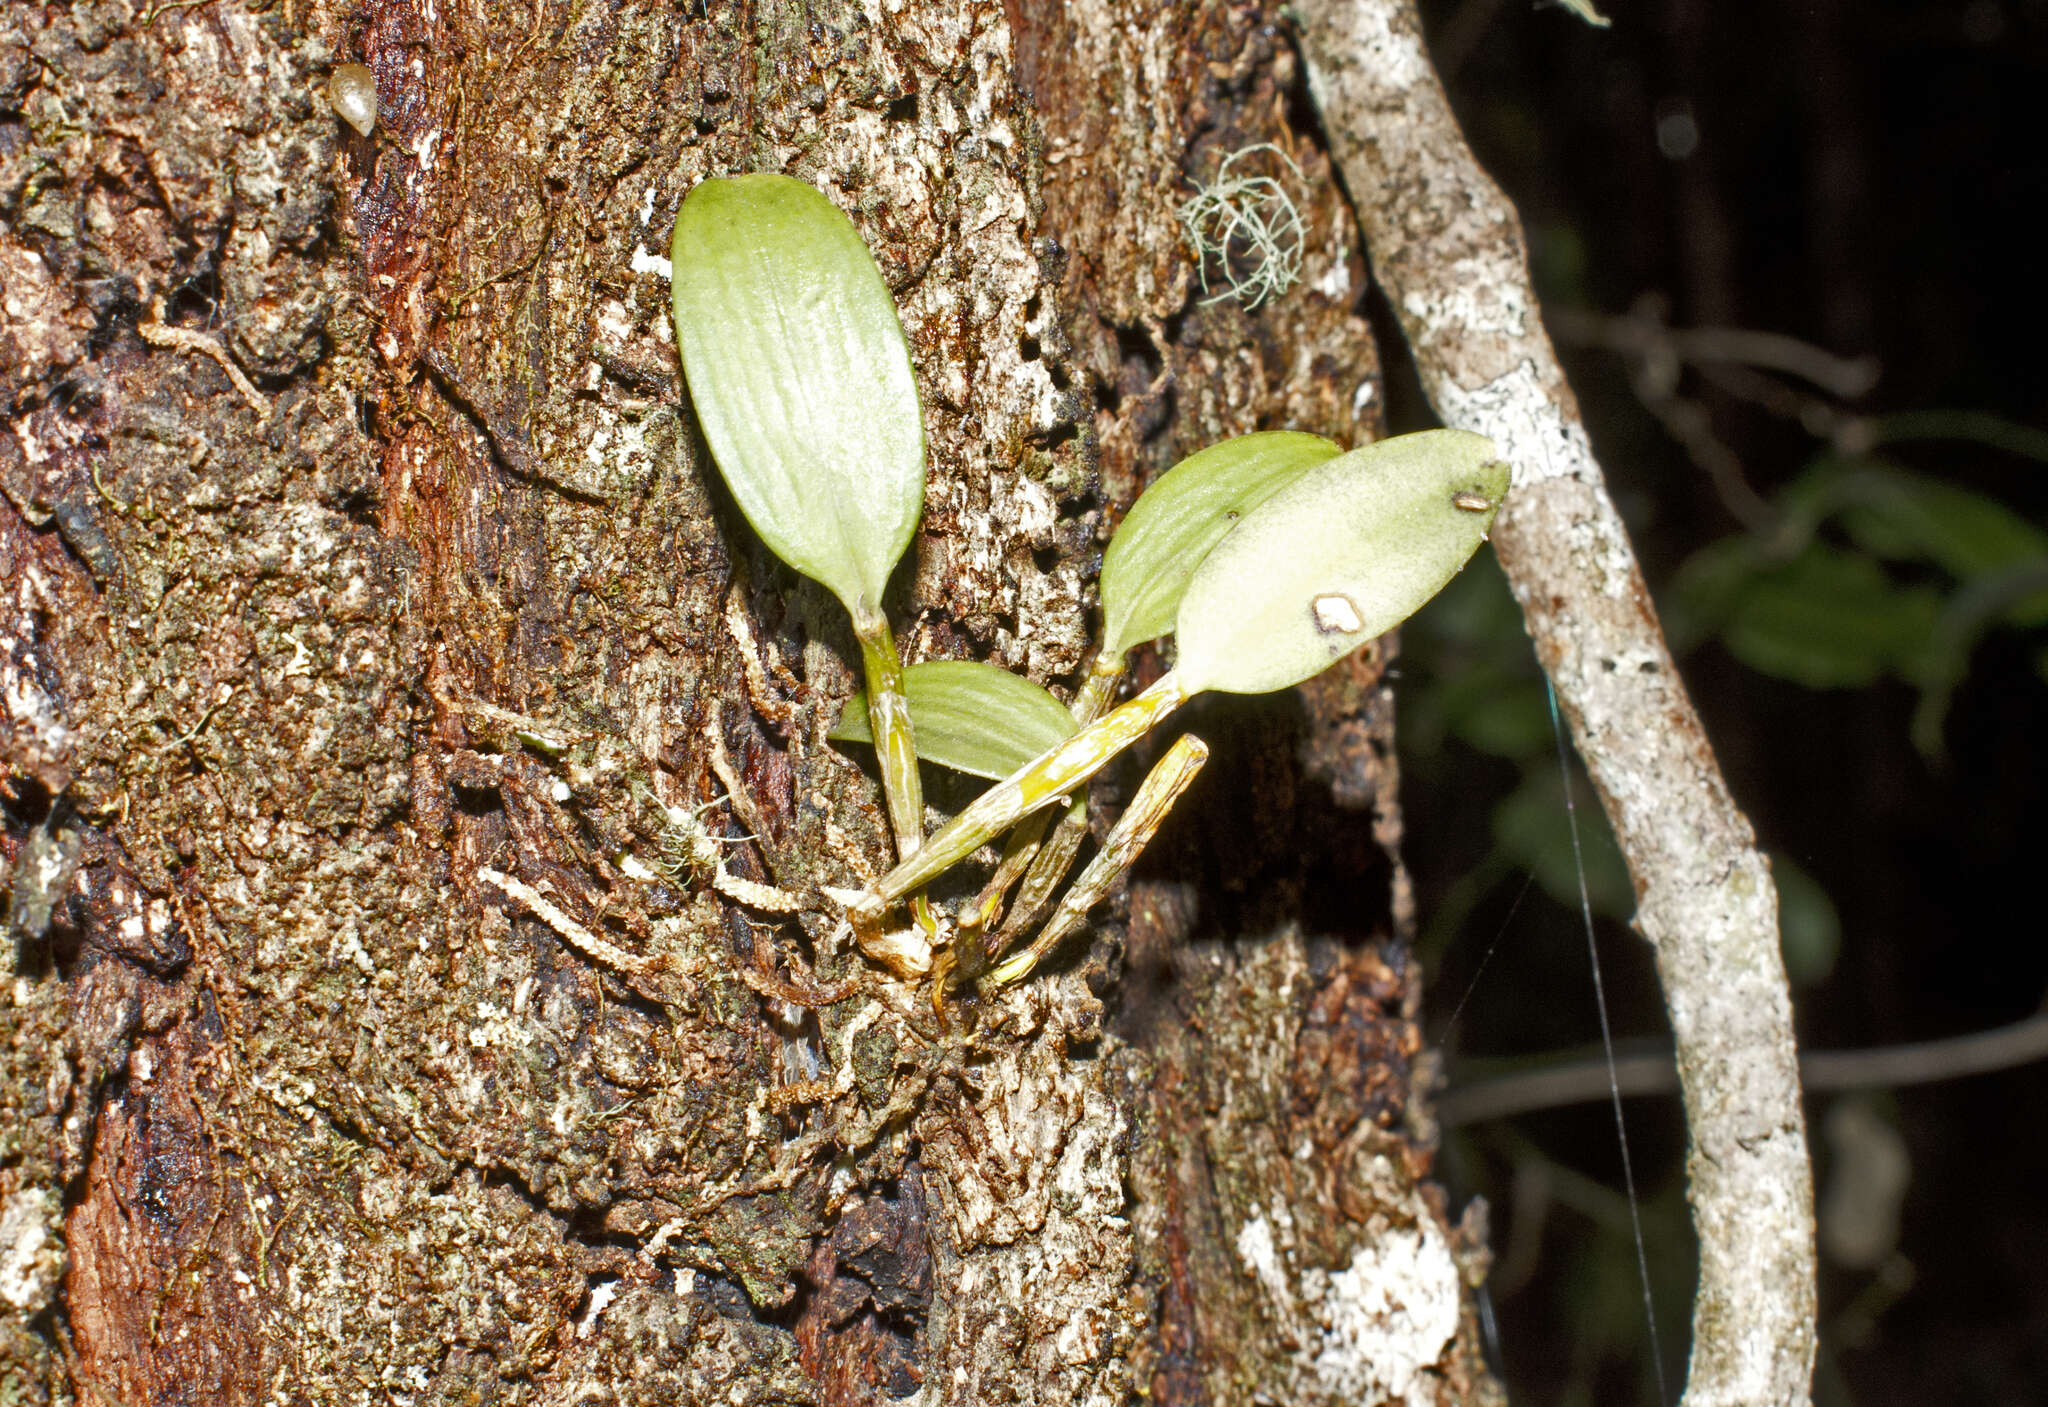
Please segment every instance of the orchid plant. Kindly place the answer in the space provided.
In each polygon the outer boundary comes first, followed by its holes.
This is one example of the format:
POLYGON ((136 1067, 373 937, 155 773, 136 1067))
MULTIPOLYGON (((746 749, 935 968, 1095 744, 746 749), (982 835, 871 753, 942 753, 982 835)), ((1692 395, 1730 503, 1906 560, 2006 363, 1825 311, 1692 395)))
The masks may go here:
POLYGON ((1199 692, 1269 693, 1304 681, 1408 617, 1448 581, 1483 541, 1509 485, 1507 468, 1484 437, 1449 429, 1402 436, 1347 451, 1319 436, 1285 430, 1242 435, 1197 452, 1161 476, 1129 510, 1108 547, 1099 584, 1104 628, 1094 662, 1070 706, 1031 681, 988 664, 943 660, 903 667, 882 603, 883 587, 913 535, 922 507, 925 443, 907 345, 885 284, 853 225, 815 188, 779 174, 707 179, 683 202, 672 244, 676 331, 692 399, 712 452, 743 513, 778 557, 831 589, 847 607, 862 651, 866 689, 852 700, 831 736, 875 746, 900 862, 869 889, 846 897, 856 933, 878 935, 890 905, 914 902, 928 943, 868 943, 902 973, 936 970, 938 994, 960 983, 1007 985, 1024 979, 1116 884, 1205 762, 1207 745, 1185 734, 1162 755, 1078 879, 1059 893, 1085 835, 1085 787, 1095 774, 1199 692), (919 759, 995 783, 929 839, 922 837, 919 759), (1008 831, 1003 855, 980 892, 949 915, 933 917, 921 889, 1008 831), (1174 667, 1137 697, 1112 709, 1130 650, 1168 635, 1176 647, 1174 667))

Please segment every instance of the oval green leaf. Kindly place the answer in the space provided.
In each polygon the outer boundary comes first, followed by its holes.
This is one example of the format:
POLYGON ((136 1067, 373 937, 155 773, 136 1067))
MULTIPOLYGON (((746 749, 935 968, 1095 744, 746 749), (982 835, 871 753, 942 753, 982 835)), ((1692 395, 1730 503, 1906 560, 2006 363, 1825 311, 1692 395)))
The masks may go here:
POLYGON ((1179 655, 1176 667, 1190 693, 1206 689, 1252 694, 1287 688, 1322 671, 1351 650, 1398 624, 1436 594, 1483 542, 1508 486, 1509 470, 1486 437, 1459 430, 1436 430, 1379 441, 1323 463, 1282 488, 1242 519, 1197 567, 1180 604, 1176 633, 1179 655))
POLYGON ((1343 453, 1337 444, 1322 437, 1293 430, 1250 433, 1210 446, 1180 461, 1144 491, 1119 526, 1105 554, 1099 586, 1104 616, 1103 655, 1116 659, 1135 646, 1172 631, 1183 592, 1197 566, 1246 513, 1310 469, 1343 453))
POLYGON ((908 544, 923 507, 925 441, 908 349, 891 296, 867 248, 845 215, 817 190, 793 178, 765 173, 702 181, 682 204, 672 237, 672 296, 678 344, 696 414, 722 473, 749 522, 778 557, 833 590, 859 622, 877 613, 888 576, 908 544))
MULTIPOLYGON (((1001 780, 1072 735, 1078 727, 1068 708, 1038 684, 993 665, 971 661, 933 661, 906 667, 903 678, 917 754, 922 760, 992 780, 1001 780)), ((865 693, 853 696, 829 737, 842 742, 873 742, 865 693)))

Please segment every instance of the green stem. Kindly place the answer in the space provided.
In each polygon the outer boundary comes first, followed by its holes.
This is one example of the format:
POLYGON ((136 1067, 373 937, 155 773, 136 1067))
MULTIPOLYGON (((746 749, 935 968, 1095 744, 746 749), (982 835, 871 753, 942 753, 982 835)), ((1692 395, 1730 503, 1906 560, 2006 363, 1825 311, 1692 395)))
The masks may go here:
POLYGON ((998 922, 1008 892, 1033 864, 1054 818, 1052 810, 1048 808, 1032 815, 1010 832, 998 867, 960 922, 963 929, 987 930, 998 922))
MULTIPOLYGON (((1056 817, 1051 809, 1039 811, 1010 833, 1000 865, 969 912, 976 917, 974 926, 985 930, 999 921, 1005 896, 1021 874, 1025 877, 1018 904, 1041 907, 1064 874, 1085 830, 1087 818, 1085 797, 1079 797, 1060 817, 1060 830, 1052 837, 1056 854, 1040 852, 1056 817)), ((1089 674, 1069 707, 1080 728, 1091 725, 1106 709, 1124 672, 1124 657, 1098 654, 1089 674)), ((1019 925, 1014 917, 1003 929, 1012 931, 1019 925)))
POLYGON ((975 901, 959 915, 948 955, 950 962, 942 984, 947 989, 976 982, 1001 950, 991 946, 991 926, 1000 919, 1005 896, 1035 856, 1045 835, 1052 814, 1050 808, 1034 814, 1010 833, 1000 864, 975 901))
POLYGON ((901 663, 893 633, 885 616, 878 612, 865 619, 856 613, 854 627, 862 652, 871 731, 880 769, 884 795, 901 860, 918 852, 923 840, 923 800, 901 663))
POLYGON ((987 791, 869 891, 870 900, 886 906, 925 884, 1023 817, 1071 793, 1186 700, 1188 694, 1175 672, 1169 672, 1142 694, 1071 737, 987 791))
MULTIPOLYGON (((1085 797, 1076 797, 1076 804, 1067 808, 1050 840, 1041 847, 1024 878, 1007 920, 1000 925, 990 950, 1000 954, 1016 936, 1042 919, 1088 831, 1085 797)), ((1084 684, 1073 700, 1072 713, 1084 729, 1107 709, 1124 674, 1125 656, 1099 654, 1084 684)), ((1039 839, 1051 818, 1051 812, 1040 812, 1039 839)))
POLYGON ((1128 871, 1173 806, 1205 764, 1210 750, 1201 739, 1186 733, 1173 744, 1147 777, 1100 849, 1064 897, 1045 928, 1027 949, 999 965, 990 976, 997 985, 1007 985, 1022 979, 1082 923, 1087 913, 1128 871))
MULTIPOLYGON (((1061 816, 1059 826, 1041 848, 1018 889, 1013 906, 988 945, 992 954, 1000 954, 1021 934, 1044 917, 1081 844, 1088 834, 1086 799, 1079 797, 1061 816)), ((1050 810, 1038 814, 1050 821, 1050 810)))
POLYGON ((1098 654, 1084 683, 1073 699, 1070 709, 1078 725, 1084 728, 1092 723, 1106 711, 1125 673, 1126 655, 1098 654))

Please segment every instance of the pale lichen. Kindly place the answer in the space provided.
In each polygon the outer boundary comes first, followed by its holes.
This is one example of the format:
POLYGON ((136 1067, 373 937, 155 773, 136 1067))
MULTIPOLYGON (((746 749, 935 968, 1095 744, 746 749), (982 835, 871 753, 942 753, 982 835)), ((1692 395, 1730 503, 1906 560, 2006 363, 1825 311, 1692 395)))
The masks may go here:
POLYGON ((1257 143, 1222 158, 1213 177, 1179 208, 1184 240, 1195 254, 1205 303, 1235 298, 1249 311, 1289 290, 1299 280, 1305 231, 1302 214, 1277 177, 1239 168, 1247 159, 1269 154, 1300 180, 1301 172, 1290 156, 1272 143, 1257 143), (1220 269, 1221 291, 1211 292, 1211 264, 1220 269))

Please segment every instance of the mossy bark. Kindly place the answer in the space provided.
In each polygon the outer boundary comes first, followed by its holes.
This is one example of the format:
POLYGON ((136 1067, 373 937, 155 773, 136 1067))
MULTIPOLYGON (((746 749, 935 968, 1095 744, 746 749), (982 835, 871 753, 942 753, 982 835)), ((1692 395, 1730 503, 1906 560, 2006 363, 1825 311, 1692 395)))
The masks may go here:
MULTIPOLYGON (((705 174, 775 168, 812 180, 851 210, 896 294, 915 355, 933 455, 924 530, 890 604, 911 657, 987 657, 1064 690, 1082 677, 1098 546, 1149 475, 1222 434, 1286 425, 1357 441, 1376 432, 1378 373, 1354 228, 1318 140, 1278 7, 960 0, 684 5, 104 4, 0 16, 0 738, 13 973, 0 1018, 0 1401, 764 1402, 1489 1401, 1464 1283, 1483 1252, 1432 1189, 1383 644, 1291 696, 1192 709, 1218 756, 1093 942, 1012 994, 948 1014, 859 958, 815 886, 865 882, 890 860, 873 776, 823 738, 859 671, 844 613, 753 541, 708 464, 681 396, 660 265, 677 202, 705 174), (1204 300, 1174 210, 1223 153, 1272 141, 1307 225, 1301 286, 1255 311, 1204 300), (328 110, 324 81, 346 59, 377 72, 381 126, 359 137, 328 110), (813 897, 794 915, 735 901, 732 877, 813 897)), ((1099 827, 1139 772, 1097 786, 1099 827)))

